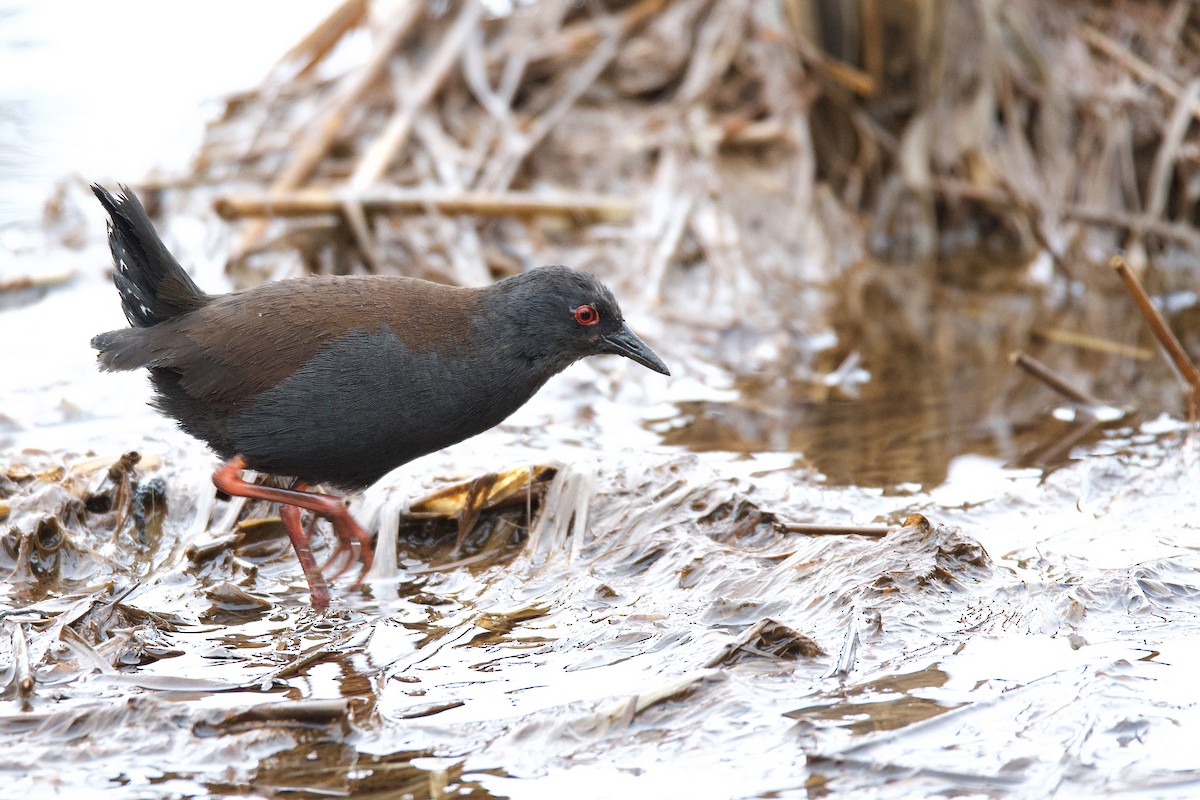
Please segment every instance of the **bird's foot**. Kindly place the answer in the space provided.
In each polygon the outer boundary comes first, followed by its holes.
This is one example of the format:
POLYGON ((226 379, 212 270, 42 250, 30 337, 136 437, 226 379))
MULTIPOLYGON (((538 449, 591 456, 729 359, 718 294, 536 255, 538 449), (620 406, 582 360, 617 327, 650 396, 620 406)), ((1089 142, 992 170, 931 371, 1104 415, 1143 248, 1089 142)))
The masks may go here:
POLYGON ((325 573, 335 561, 345 558, 345 564, 332 576, 331 580, 343 575, 356 561, 363 566, 353 588, 361 586, 373 561, 373 549, 369 535, 351 516, 341 498, 304 491, 308 484, 298 480, 291 489, 262 486, 245 481, 239 473, 245 468, 245 460, 239 455, 229 460, 214 473, 213 480, 217 488, 231 495, 265 500, 280 503, 280 514, 310 588, 310 594, 314 608, 322 610, 329 606, 330 595, 325 573), (311 546, 311 527, 305 531, 300 520, 300 509, 306 509, 330 521, 338 540, 334 553, 323 567, 318 567, 311 546))
POLYGON ((308 527, 302 526, 300 508, 294 505, 282 504, 280 508, 280 515, 310 588, 310 595, 314 608, 321 610, 328 608, 330 597, 328 586, 323 574, 323 569, 318 566, 311 548, 311 537, 316 517, 314 516, 308 527))
POLYGON ((335 580, 349 570, 356 561, 362 565, 359 576, 351 588, 356 589, 361 586, 373 562, 373 550, 369 534, 356 522, 343 505, 343 514, 339 517, 333 516, 329 517, 338 540, 337 545, 333 553, 322 567, 322 572, 327 573, 336 563, 345 562, 330 576, 329 580, 335 580))

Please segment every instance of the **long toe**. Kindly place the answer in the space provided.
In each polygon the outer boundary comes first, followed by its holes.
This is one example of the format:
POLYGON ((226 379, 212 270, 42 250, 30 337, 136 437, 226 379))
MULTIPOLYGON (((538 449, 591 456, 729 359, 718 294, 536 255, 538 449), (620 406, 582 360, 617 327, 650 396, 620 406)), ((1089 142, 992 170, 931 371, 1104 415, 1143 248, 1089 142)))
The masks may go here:
POLYGON ((356 551, 358 559, 349 559, 338 575, 342 574, 350 567, 354 560, 358 561, 362 566, 359 577, 355 583, 354 588, 361 586, 373 562, 374 553, 370 535, 348 514, 344 516, 334 520, 334 529, 339 541, 338 551, 345 549, 356 551))
POLYGON ((326 576, 329 582, 334 581, 350 569, 350 568, 358 559, 355 546, 339 540, 335 550, 320 568, 322 574, 326 576))
POLYGON ((364 530, 356 525, 355 525, 360 535, 359 539, 358 560, 361 565, 359 576, 354 585, 354 589, 360 587, 363 583, 368 572, 373 564, 374 550, 369 537, 364 530))
POLYGON ((373 550, 369 547, 360 551, 360 556, 359 560, 362 565, 359 575, 352 588, 356 589, 362 586, 365 580, 366 576, 372 565, 373 561, 373 550))

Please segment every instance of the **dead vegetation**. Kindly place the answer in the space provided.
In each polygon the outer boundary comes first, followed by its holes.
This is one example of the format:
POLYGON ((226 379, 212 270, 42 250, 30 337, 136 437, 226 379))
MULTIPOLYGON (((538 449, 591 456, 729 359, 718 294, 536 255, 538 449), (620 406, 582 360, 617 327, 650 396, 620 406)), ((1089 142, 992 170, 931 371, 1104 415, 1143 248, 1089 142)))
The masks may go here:
POLYGON ((1191 121, 1200 113, 1200 17, 1190 4, 877 2, 650 0, 577 3, 543 0, 494 17, 477 1, 377 3, 347 0, 286 56, 259 88, 231 100, 197 160, 195 180, 219 185, 218 211, 229 219, 242 218, 240 257, 274 247, 298 247, 317 270, 402 269, 448 280, 478 281, 550 257, 627 277, 653 299, 666 297, 680 272, 703 271, 709 292, 732 298, 730 323, 754 318, 736 299, 759 297, 751 288, 819 285, 869 251, 887 258, 921 262, 978 249, 1046 253, 1073 276, 1122 247, 1137 270, 1160 258, 1196 255, 1198 140, 1191 121), (335 56, 358 47, 360 58, 346 71, 335 56))
MULTIPOLYGON (((1200 112, 1200 16, 1190 3, 880 2, 705 0, 541 0, 495 14, 476 0, 431 3, 346 1, 286 55, 259 87, 229 100, 224 115, 212 124, 188 182, 232 224, 231 269, 243 284, 295 272, 397 271, 447 282, 477 284, 547 262, 596 271, 629 303, 654 305, 653 319, 687 327, 717 364, 813 382, 814 402, 824 374, 859 356, 877 383, 952 380, 956 363, 1013 376, 983 394, 1008 397, 1018 388, 1009 353, 1029 350, 1092 396, 1122 398, 1144 373, 1146 336, 1106 262, 1120 251, 1153 295, 1187 286, 1200 249, 1197 116, 1200 112), (836 345, 818 344, 821 332, 834 333, 836 345)), ((1167 323, 1190 326, 1186 308, 1167 323)))

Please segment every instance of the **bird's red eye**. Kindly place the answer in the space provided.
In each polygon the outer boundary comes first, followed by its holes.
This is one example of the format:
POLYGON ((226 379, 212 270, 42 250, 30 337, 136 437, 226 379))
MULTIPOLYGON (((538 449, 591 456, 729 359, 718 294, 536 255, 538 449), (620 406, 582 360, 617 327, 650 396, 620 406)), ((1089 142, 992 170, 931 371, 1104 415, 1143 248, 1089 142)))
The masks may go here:
POLYGON ((584 304, 578 307, 574 310, 574 317, 579 324, 586 326, 591 326, 597 324, 600 320, 600 315, 593 306, 584 304))

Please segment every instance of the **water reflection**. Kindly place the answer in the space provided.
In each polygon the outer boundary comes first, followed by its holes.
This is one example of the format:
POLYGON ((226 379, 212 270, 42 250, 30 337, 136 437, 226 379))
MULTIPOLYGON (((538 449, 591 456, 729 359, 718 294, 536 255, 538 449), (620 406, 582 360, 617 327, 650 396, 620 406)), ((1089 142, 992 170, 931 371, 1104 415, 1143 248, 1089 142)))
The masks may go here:
POLYGON ((1074 447, 1085 447, 1101 439, 1107 426, 1087 420, 1064 422, 1048 412, 1017 423, 1006 418, 964 419, 959 406, 943 394, 892 392, 889 397, 813 402, 805 399, 805 387, 778 386, 767 396, 752 396, 729 403, 703 401, 679 403, 677 416, 650 422, 666 444, 700 452, 789 452, 797 454, 795 467, 817 471, 828 485, 931 490, 947 482, 954 459, 967 455, 985 457, 1024 468, 1049 469, 1066 464, 1074 447))

